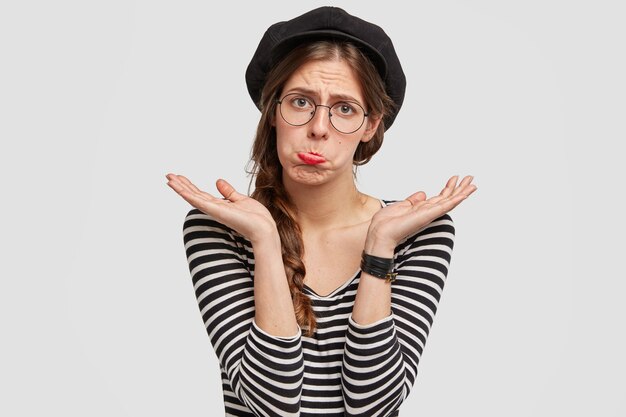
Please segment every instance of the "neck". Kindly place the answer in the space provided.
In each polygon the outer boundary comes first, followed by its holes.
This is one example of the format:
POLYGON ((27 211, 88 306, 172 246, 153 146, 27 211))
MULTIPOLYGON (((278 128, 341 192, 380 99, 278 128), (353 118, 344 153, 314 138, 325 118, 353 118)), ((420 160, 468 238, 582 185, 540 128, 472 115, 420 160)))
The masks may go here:
POLYGON ((312 231, 322 231, 334 228, 351 226, 370 219, 364 209, 368 200, 368 196, 359 192, 352 177, 345 176, 343 180, 317 185, 304 185, 292 182, 287 178, 283 177, 285 188, 296 208, 295 218, 303 232, 312 231))

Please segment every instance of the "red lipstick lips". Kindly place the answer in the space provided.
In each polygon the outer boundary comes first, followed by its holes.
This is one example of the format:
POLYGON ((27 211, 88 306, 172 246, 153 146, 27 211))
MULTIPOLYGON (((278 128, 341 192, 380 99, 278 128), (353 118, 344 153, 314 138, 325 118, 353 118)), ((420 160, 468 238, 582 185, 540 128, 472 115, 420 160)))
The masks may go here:
POLYGON ((315 153, 309 152, 302 152, 297 154, 300 159, 306 164, 311 165, 315 165, 320 164, 326 161, 324 157, 315 153))

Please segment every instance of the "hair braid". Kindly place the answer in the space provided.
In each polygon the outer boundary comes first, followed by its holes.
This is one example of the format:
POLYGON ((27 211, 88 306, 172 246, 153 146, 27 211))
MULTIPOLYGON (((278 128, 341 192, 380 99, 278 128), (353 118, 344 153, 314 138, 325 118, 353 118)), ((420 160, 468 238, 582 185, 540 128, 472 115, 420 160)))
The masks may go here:
POLYGON ((291 213, 294 208, 283 186, 281 166, 278 162, 264 166, 257 171, 254 191, 251 196, 267 207, 275 221, 281 241, 282 257, 298 324, 306 330, 306 334, 311 336, 316 327, 316 319, 311 304, 310 298, 303 293, 304 279, 306 272, 305 266, 303 261, 304 249, 300 228, 291 213))

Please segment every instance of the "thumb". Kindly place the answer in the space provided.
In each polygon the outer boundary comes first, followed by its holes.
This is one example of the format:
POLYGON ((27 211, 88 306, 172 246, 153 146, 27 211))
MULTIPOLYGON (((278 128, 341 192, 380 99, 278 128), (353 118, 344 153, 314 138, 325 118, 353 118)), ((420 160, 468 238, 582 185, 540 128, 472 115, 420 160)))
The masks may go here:
POLYGON ((217 179, 216 186, 221 195, 226 199, 233 202, 237 201, 245 197, 237 192, 232 185, 227 182, 226 180, 222 179, 217 179))
POLYGON ((414 205, 418 203, 426 200, 426 195, 423 191, 419 191, 406 198, 406 200, 410 202, 414 205))

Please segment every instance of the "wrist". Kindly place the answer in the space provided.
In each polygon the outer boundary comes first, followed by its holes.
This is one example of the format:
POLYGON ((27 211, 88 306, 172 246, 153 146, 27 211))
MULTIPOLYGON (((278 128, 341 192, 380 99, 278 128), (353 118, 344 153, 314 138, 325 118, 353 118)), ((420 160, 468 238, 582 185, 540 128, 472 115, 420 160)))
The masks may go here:
POLYGON ((394 282, 396 278, 397 273, 394 272, 394 257, 386 258, 370 255, 363 251, 361 263, 360 267, 363 272, 377 278, 384 279, 388 282, 394 282))
POLYGON ((369 255, 377 256, 378 257, 389 258, 393 257, 397 244, 394 241, 378 236, 374 233, 370 231, 367 236, 364 247, 364 252, 369 255))
POLYGON ((265 227, 265 230, 260 229, 256 232, 254 236, 251 236, 249 240, 252 245, 253 249, 258 248, 266 247, 270 248, 275 247, 281 248, 281 243, 280 236, 277 230, 275 225, 265 227))

